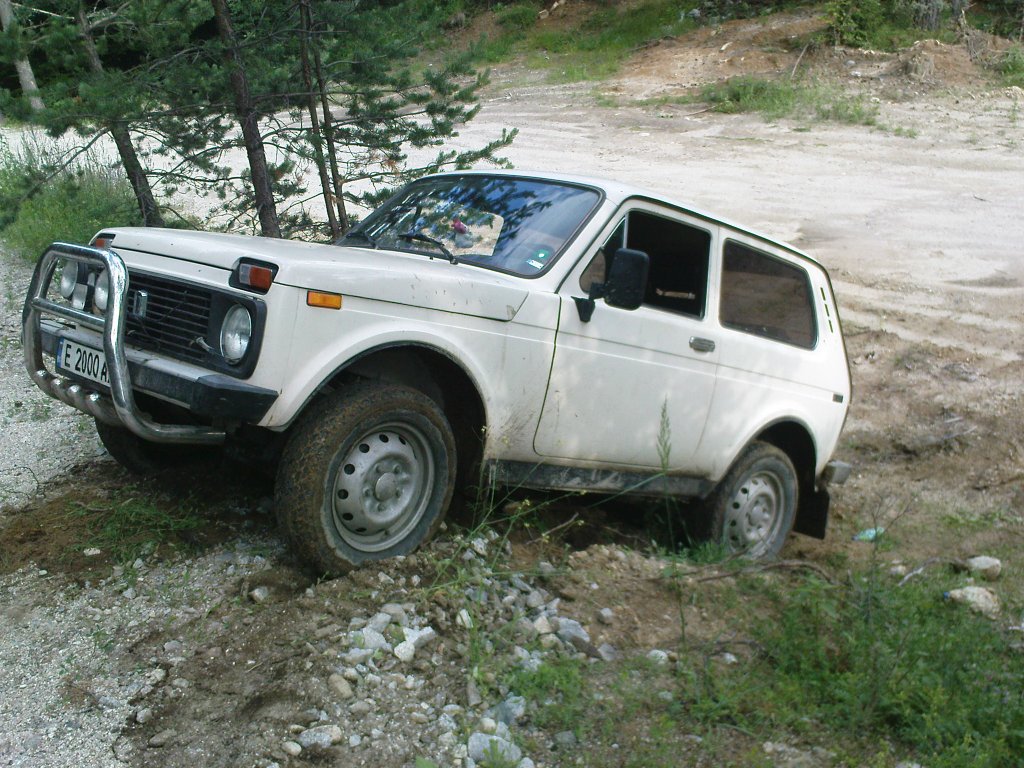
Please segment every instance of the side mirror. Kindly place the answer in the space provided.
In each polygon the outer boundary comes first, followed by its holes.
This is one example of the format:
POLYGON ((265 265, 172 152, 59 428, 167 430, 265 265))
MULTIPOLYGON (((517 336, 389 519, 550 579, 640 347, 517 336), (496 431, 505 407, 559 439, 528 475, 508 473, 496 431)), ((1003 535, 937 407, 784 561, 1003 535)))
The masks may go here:
POLYGON ((642 251, 620 248, 614 254, 608 274, 604 283, 602 293, 606 303, 612 306, 629 310, 635 310, 641 305, 645 294, 649 268, 649 255, 642 251))

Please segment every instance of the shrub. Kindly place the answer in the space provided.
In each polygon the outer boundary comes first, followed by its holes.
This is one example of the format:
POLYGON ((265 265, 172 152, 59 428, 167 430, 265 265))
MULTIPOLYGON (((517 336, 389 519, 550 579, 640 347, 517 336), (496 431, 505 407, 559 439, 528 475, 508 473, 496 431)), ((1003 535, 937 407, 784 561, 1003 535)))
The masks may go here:
POLYGON ((35 260, 48 244, 56 240, 87 242, 101 228, 116 225, 141 225, 141 220, 130 185, 126 179, 94 158, 81 158, 72 165, 61 169, 62 149, 56 145, 25 141, 20 151, 14 152, 6 145, 0 147, 0 239, 9 250, 27 260, 35 260))
POLYGON ((520 31, 533 26, 537 19, 539 7, 535 4, 524 2, 501 7, 496 13, 496 21, 502 27, 510 31, 520 31))

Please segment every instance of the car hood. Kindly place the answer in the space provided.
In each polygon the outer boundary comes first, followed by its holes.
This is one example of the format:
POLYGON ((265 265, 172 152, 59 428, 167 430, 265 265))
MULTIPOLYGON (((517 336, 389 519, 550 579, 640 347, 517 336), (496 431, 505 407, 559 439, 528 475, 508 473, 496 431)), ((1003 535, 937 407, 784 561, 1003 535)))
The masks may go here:
POLYGON ((529 293, 521 280, 466 264, 452 264, 443 258, 431 259, 424 255, 372 249, 306 243, 298 241, 166 229, 121 228, 104 231, 114 235, 112 249, 130 258, 130 250, 232 270, 241 258, 267 261, 279 267, 274 283, 290 286, 506 321, 513 319, 529 293))

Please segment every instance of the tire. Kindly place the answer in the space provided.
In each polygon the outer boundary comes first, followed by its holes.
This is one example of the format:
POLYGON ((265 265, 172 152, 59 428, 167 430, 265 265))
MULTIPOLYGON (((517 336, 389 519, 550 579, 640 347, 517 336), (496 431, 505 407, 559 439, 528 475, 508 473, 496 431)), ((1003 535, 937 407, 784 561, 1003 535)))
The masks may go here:
POLYGON ((144 476, 152 476, 170 469, 181 467, 212 458, 215 449, 203 446, 157 443, 144 440, 126 428, 113 426, 97 419, 95 423, 97 433, 103 446, 115 460, 133 474, 144 476))
POLYGON ((798 501, 798 480, 793 464, 784 452, 772 445, 754 441, 739 457, 707 501, 711 539, 722 544, 729 553, 742 554, 753 559, 772 558, 779 554, 793 525, 798 501))
POLYGON ((304 563, 321 574, 339 575, 368 562, 408 554, 435 533, 452 498, 457 463, 454 436, 447 420, 435 401, 415 390, 395 385, 357 384, 328 395, 309 409, 291 429, 278 469, 274 499, 278 519, 295 552, 304 563))

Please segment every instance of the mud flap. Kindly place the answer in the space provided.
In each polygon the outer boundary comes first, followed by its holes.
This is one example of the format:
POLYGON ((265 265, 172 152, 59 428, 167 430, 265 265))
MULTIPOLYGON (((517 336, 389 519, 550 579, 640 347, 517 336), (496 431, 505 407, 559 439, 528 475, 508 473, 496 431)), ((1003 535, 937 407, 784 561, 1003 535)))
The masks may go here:
POLYGON ((826 489, 822 489, 803 494, 793 526, 793 531, 818 539, 825 539, 830 501, 830 495, 826 489))

